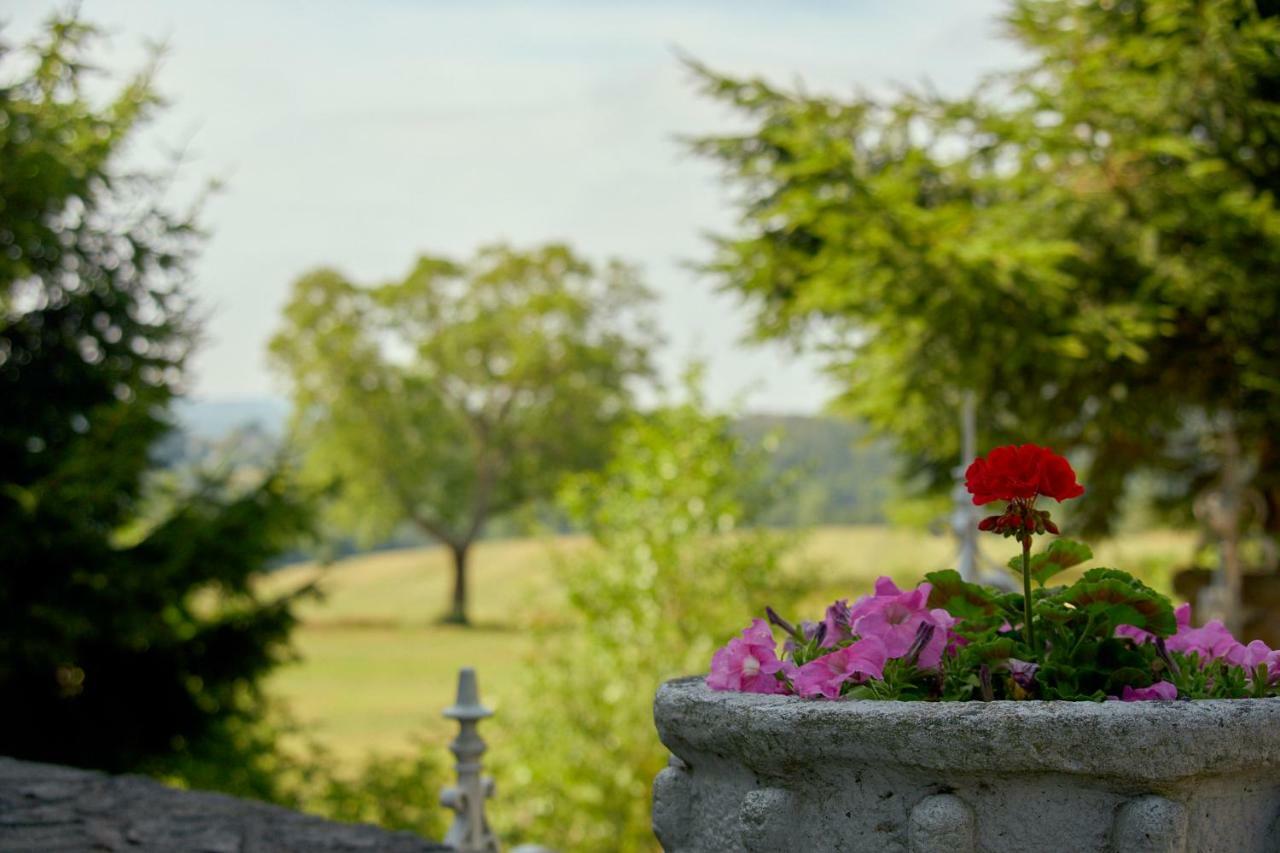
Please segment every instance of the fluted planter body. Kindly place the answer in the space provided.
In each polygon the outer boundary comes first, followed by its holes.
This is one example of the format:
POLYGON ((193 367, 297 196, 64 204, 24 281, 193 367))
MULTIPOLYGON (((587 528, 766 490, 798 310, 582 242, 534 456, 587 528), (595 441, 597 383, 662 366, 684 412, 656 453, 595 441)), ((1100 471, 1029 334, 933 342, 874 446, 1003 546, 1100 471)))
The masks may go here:
POLYGON ((657 836, 667 851, 866 851, 870 853, 1006 853, 1092 851, 1187 853, 1260 853, 1280 850, 1280 699, 1180 702, 1031 702, 948 703, 803 700, 795 697, 713 692, 697 677, 670 681, 658 691, 654 710, 658 733, 674 757, 655 782, 653 821, 657 836))

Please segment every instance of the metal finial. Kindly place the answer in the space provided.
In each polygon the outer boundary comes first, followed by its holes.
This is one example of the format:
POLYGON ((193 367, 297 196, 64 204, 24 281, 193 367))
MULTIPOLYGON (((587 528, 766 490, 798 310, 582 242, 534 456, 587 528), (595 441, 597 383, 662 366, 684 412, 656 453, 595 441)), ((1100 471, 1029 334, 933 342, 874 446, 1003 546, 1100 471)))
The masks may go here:
POLYGON ((460 669, 456 702, 443 712, 444 717, 458 721, 461 730, 449 746, 456 758, 457 784, 441 792, 441 803, 455 812, 455 818, 443 841, 460 853, 499 853, 500 847, 485 817, 484 801, 495 793, 493 780, 482 775, 481 757, 488 747, 477 732, 478 721, 492 715, 492 710, 480 704, 475 669, 468 667, 460 669))
POLYGON ((474 668, 470 667, 464 667, 459 670, 458 686, 455 703, 443 711, 443 716, 450 719, 459 720, 480 720, 494 715, 492 710, 480 704, 479 700, 477 680, 474 668))

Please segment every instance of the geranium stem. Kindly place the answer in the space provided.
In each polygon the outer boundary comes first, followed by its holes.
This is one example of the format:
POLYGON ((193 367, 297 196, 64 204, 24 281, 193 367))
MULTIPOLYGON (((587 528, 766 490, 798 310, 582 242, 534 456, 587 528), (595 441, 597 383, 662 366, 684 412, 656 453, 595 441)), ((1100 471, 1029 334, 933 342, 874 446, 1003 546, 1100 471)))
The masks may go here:
POLYGON ((1026 643, 1033 654, 1035 654, 1034 631, 1032 623, 1032 602, 1030 556, 1031 546, 1031 535, 1025 535, 1022 541, 1023 550, 1022 559, 1022 569, 1024 593, 1024 635, 1026 643))

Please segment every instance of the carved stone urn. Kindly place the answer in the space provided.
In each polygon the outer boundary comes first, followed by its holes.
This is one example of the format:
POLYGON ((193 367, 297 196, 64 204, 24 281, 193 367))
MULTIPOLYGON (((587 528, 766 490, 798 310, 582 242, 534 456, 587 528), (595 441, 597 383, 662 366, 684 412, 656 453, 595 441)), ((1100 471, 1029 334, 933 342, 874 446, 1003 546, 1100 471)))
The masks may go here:
POLYGON ((1143 853, 1258 853, 1280 851, 1280 699, 1106 703, 1025 701, 950 703, 806 700, 795 697, 710 691, 699 676, 664 683, 655 701, 656 729, 673 757, 654 782, 653 827, 667 853, 702 851, 835 851, 877 853, 1023 853, 1027 851, 1143 853))

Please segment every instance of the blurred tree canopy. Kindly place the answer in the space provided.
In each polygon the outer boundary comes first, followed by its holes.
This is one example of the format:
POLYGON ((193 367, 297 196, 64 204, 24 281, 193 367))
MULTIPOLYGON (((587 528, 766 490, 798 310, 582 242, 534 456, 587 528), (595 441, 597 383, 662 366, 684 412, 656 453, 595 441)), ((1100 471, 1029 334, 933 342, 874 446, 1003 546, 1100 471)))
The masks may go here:
POLYGON ((1090 500, 1080 506, 1091 528, 1107 527, 1130 474, 1145 469, 1180 478, 1182 498, 1218 474, 1232 445, 1257 467, 1256 484, 1268 494, 1273 527, 1280 522, 1280 226, 1276 197, 1280 177, 1280 4, 1250 0, 1015 0, 1004 17, 1005 29, 1031 57, 1025 68, 989 79, 971 97, 949 98, 927 90, 838 98, 780 90, 761 80, 737 80, 694 66, 704 90, 751 122, 748 132, 695 139, 696 150, 722 164, 741 216, 738 229, 717 239, 711 270, 756 309, 756 333, 826 350, 831 370, 846 386, 842 404, 889 433, 939 482, 958 456, 957 409, 966 390, 978 395, 983 446, 1017 440, 1087 451, 1090 500))
POLYGON ((85 94, 94 29, 74 17, 53 18, 27 53, 0 48, 0 306, 0 646, 0 754, 117 770, 158 770, 205 759, 233 763, 263 707, 255 682, 279 657, 293 621, 287 601, 261 602, 254 596, 249 579, 307 524, 307 512, 279 473, 233 496, 214 483, 160 512, 146 503, 151 446, 168 430, 167 409, 178 390, 195 329, 183 280, 200 238, 190 215, 176 215, 159 203, 166 175, 129 172, 121 165, 127 146, 158 105, 149 66, 100 103, 85 94))
POLYGON ((339 483, 338 517, 372 535, 386 535, 394 525, 405 520, 450 549, 456 570, 448 621, 467 622, 467 558, 470 547, 491 518, 553 495, 564 473, 599 467, 607 454, 613 429, 631 407, 633 380, 648 375, 652 332, 641 309, 650 297, 630 268, 614 261, 599 271, 562 245, 551 244, 523 252, 501 245, 483 248, 467 263, 423 256, 403 280, 372 287, 354 285, 335 270, 321 269, 296 280, 281 329, 269 345, 273 362, 288 379, 294 404, 293 433, 314 476, 339 483))
POLYGON ((604 468, 567 479, 559 502, 599 548, 560 567, 567 608, 541 627, 525 690, 539 699, 516 709, 503 784, 509 801, 521 807, 513 828, 520 836, 564 850, 645 851, 655 849, 650 819, 650 786, 669 756, 653 735, 652 698, 662 680, 705 670, 714 651, 771 604, 789 613, 810 578, 796 566, 784 571, 783 556, 793 539, 756 526, 779 496, 764 450, 749 448, 735 435, 731 419, 708 411, 696 371, 687 378, 687 400, 632 415, 618 435, 615 450, 604 468))

